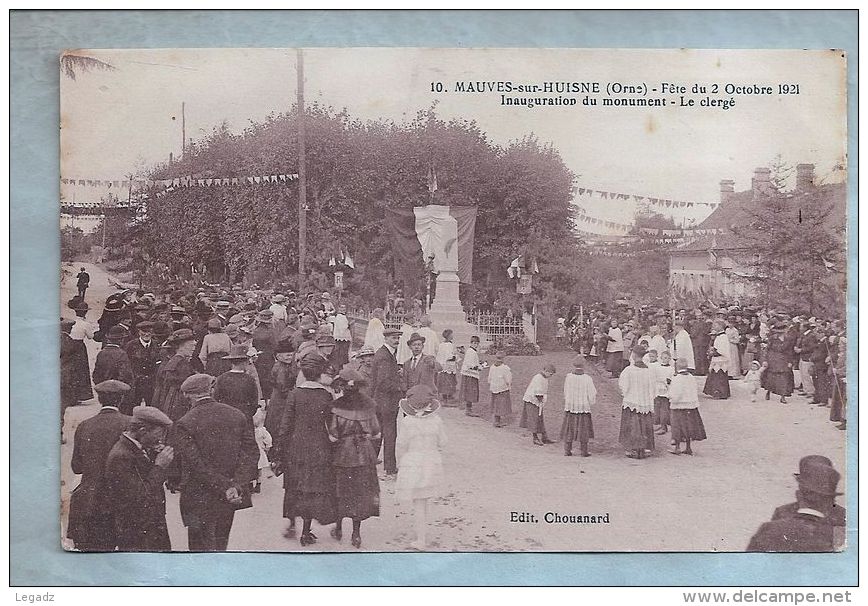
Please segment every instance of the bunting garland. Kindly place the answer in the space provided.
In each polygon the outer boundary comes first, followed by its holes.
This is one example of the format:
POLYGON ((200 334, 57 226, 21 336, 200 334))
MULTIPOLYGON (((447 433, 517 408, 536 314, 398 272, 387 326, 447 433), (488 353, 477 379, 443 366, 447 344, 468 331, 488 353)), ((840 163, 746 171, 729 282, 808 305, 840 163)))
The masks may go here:
POLYGON ((716 207, 721 203, 717 202, 706 202, 684 201, 667 199, 656 197, 636 195, 630 195, 616 192, 612 192, 582 187, 578 187, 577 192, 579 196, 585 196, 592 197, 596 194, 599 198, 607 200, 628 200, 632 198, 636 203, 646 201, 654 205, 662 206, 668 208, 690 208, 702 206, 709 207, 716 207))
POLYGON ((127 189, 132 185, 140 187, 150 188, 161 186, 165 188, 174 187, 196 187, 231 186, 255 184, 275 184, 291 182, 299 178, 297 174, 275 174, 269 175, 223 178, 194 178, 190 176, 154 180, 141 178, 121 180, 114 180, 61 178, 60 182, 65 185, 127 189))

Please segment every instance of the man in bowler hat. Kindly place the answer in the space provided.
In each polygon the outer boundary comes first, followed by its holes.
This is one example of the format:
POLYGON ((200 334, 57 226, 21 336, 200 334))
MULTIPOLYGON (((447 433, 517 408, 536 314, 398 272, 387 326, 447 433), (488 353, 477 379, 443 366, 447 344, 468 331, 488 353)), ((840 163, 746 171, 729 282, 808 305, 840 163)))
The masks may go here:
MULTIPOLYGON (((92 373, 93 384, 97 384, 112 379, 125 383, 131 387, 135 387, 135 379, 130 360, 126 352, 120 345, 127 337, 128 333, 121 327, 116 325, 111 327, 106 334, 103 349, 98 352, 92 373)), ((134 403, 129 395, 119 404, 122 413, 130 415, 134 403)))
POLYGON ((800 462, 800 470, 797 475, 798 489, 796 493, 798 505, 795 513, 784 515, 762 525, 751 539, 746 551, 759 552, 830 552, 835 550, 834 528, 831 519, 835 497, 841 493, 836 490, 841 475, 830 465, 826 464, 822 457, 804 457, 800 462))
POLYGON ((426 338, 415 332, 409 337, 407 343, 411 351, 411 358, 404 362, 402 372, 405 388, 408 390, 414 386, 422 384, 427 385, 436 390, 435 382, 435 378, 442 369, 441 366, 432 355, 427 355, 423 353, 426 338))

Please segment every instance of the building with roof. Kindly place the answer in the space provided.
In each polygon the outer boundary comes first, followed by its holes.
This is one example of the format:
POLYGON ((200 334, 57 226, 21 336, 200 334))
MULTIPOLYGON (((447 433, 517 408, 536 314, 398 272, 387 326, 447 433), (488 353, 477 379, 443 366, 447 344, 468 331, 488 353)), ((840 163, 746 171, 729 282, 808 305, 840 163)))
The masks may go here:
POLYGON ((750 189, 739 192, 734 191, 734 180, 720 181, 720 204, 703 222, 696 226, 697 231, 712 230, 714 232, 688 241, 671 250, 669 262, 669 281, 672 291, 688 297, 719 299, 737 299, 752 295, 750 284, 738 278, 752 275, 748 260, 754 254, 735 233, 738 228, 749 226, 755 221, 758 205, 768 204, 771 197, 783 197, 794 202, 789 207, 793 209, 793 220, 800 220, 797 214, 800 199, 811 196, 811 201, 826 204, 832 209, 826 221, 835 226, 846 224, 846 183, 815 184, 814 164, 799 164, 796 168, 796 184, 793 192, 781 193, 774 186, 770 168, 762 167, 755 170, 750 189))

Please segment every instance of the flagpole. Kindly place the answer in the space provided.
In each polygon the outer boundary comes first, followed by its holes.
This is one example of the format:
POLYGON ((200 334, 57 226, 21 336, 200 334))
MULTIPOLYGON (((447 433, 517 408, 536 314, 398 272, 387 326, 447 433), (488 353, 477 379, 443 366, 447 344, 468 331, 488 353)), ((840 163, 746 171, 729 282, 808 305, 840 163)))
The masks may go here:
POLYGON ((298 48, 297 53, 297 97, 298 119, 298 163, 299 185, 299 201, 298 218, 299 222, 298 265, 299 292, 304 289, 305 275, 306 237, 306 175, 305 152, 305 115, 304 92, 304 74, 303 51, 298 48))

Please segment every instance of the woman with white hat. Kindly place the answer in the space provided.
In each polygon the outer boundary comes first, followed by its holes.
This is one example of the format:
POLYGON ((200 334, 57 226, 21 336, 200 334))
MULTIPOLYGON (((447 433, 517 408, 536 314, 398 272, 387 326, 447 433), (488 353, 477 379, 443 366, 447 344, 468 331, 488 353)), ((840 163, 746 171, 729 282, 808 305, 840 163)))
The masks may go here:
POLYGON ((443 482, 443 468, 441 450, 446 442, 443 422, 438 412, 440 404, 433 389, 429 385, 419 384, 408 390, 406 397, 399 402, 400 410, 397 430, 396 451, 399 468, 395 492, 399 500, 413 503, 416 538, 411 547, 422 551, 427 545, 428 508, 430 499, 440 494, 443 482))

